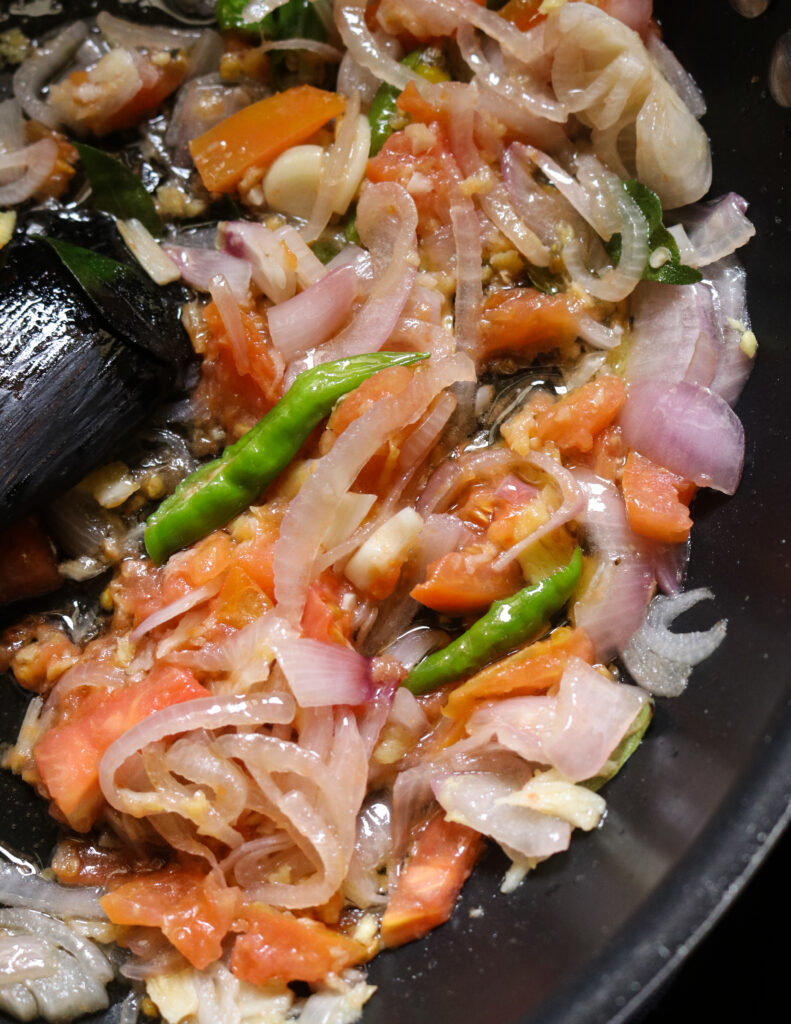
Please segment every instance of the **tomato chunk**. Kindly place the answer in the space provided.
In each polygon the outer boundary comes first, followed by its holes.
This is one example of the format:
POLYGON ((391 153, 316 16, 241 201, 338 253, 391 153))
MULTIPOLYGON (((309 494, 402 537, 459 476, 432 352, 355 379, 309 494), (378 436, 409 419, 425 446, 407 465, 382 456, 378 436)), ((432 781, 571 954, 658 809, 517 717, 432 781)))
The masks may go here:
POLYGON ((462 551, 449 553, 429 565, 426 580, 411 590, 411 596, 425 606, 448 615, 459 615, 486 608, 494 601, 510 596, 524 584, 519 564, 513 560, 504 571, 495 571, 488 556, 483 560, 479 552, 462 551))
POLYGON ((125 883, 101 899, 102 906, 111 921, 117 925, 157 927, 194 967, 202 969, 222 956, 222 941, 236 914, 239 890, 220 886, 214 874, 205 875, 195 869, 172 865, 160 871, 143 875, 125 883))
POLYGON ((624 403, 626 396, 625 386, 620 378, 613 375, 604 375, 596 379, 589 381, 563 398, 548 409, 539 413, 536 418, 537 432, 542 441, 554 441, 562 451, 574 450, 588 453, 593 448, 594 440, 615 419, 624 403))
POLYGON ((632 450, 627 458, 622 478, 622 485, 629 522, 635 533, 666 543, 682 543, 687 540, 692 524, 687 505, 695 491, 695 485, 632 450))
POLYGON ((399 877, 395 891, 391 897, 382 921, 381 935, 384 946, 395 947, 422 937, 450 917, 460 890, 471 872, 482 848, 483 840, 477 832, 461 824, 450 822, 441 813, 434 817, 416 839, 409 861, 399 877))
POLYGON ((488 355, 504 352, 540 352, 562 347, 574 341, 578 335, 577 316, 579 300, 569 293, 547 295, 535 289, 512 287, 494 292, 485 300, 480 335, 484 353, 488 355))
POLYGON ((297 918, 259 904, 247 911, 248 930, 236 939, 231 962, 231 970, 240 979, 258 985, 263 985, 276 980, 286 983, 294 981, 317 982, 367 958, 366 947, 319 922, 308 918, 297 918))
POLYGON ((83 700, 73 720, 47 731, 33 751, 39 775, 58 809, 76 831, 87 832, 99 817, 104 801, 99 785, 99 761, 111 744, 133 726, 155 712, 174 704, 209 695, 190 672, 173 666, 153 670, 144 682, 106 693, 95 693, 83 700))

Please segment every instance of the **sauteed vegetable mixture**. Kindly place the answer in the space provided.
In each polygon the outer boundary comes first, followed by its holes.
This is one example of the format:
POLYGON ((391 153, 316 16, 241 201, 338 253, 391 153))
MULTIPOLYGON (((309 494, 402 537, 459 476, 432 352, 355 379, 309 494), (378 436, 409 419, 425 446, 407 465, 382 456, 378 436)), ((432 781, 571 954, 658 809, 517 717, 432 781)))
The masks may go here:
POLYGON ((3 635, 2 663, 32 695, 20 734, 3 761, 45 798, 64 831, 45 874, 0 860, 0 1008, 20 1019, 64 1020, 107 1006, 110 979, 127 979, 126 1024, 142 1009, 169 1022, 354 1021, 372 993, 363 966, 382 949, 417 940, 446 920, 487 839, 510 858, 504 892, 569 844, 572 831, 606 827, 602 787, 634 752, 650 722, 653 696, 680 695, 694 667, 724 640, 725 622, 699 634, 670 631, 676 617, 712 593, 682 588, 697 488, 733 493, 741 476, 745 436, 733 408, 756 353, 736 251, 754 234, 741 196, 707 197, 712 172, 701 93, 664 44, 649 0, 335 0, 219 0, 212 26, 137 24, 104 12, 32 42, 13 29, 0 37, 15 66, 12 95, 0 104, 0 192, 6 348, 28 344, 42 291, 65 296, 57 333, 102 359, 55 385, 40 431, 92 380, 114 381, 70 417, 105 417, 80 449, 60 426, 40 467, 29 467, 30 424, 7 391, 4 447, 5 599, 78 581, 99 596, 64 616, 31 615, 3 635))

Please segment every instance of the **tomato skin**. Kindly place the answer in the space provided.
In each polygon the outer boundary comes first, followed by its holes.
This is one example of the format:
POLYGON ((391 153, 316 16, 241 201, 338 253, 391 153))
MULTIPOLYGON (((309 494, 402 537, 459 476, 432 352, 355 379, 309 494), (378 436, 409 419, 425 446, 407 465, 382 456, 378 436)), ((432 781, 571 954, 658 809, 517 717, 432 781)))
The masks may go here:
POLYGON ((685 542, 688 538, 692 523, 687 506, 695 491, 695 485, 634 451, 629 451, 622 479, 622 485, 629 523, 636 534, 665 543, 675 544, 685 542))
POLYGON ((441 811, 428 824, 416 839, 409 861, 399 877, 382 920, 381 935, 384 946, 395 947, 422 937, 450 917, 462 886, 471 872, 483 846, 482 836, 466 826, 446 820, 441 811))
POLYGON ((319 922, 305 917, 299 918, 273 910, 261 904, 246 909, 247 931, 236 939, 231 961, 231 971, 240 979, 258 985, 265 985, 275 980, 287 983, 297 980, 310 983, 322 981, 329 973, 337 973, 368 958, 366 947, 319 922))
POLYGON ((239 893, 237 889, 220 886, 212 873, 207 875, 195 869, 171 865, 161 871, 145 874, 123 884, 101 899, 102 906, 111 921, 117 925, 157 927, 194 967, 203 969, 222 956, 222 940, 230 928, 236 914, 239 893))
POLYGON ((76 832, 88 832, 100 815, 105 802, 99 784, 99 762, 110 745, 133 726, 155 712, 177 703, 210 695, 189 671, 170 666, 155 668, 143 682, 105 693, 92 693, 81 701, 69 721, 47 731, 34 748, 34 756, 38 772, 56 807, 76 832))

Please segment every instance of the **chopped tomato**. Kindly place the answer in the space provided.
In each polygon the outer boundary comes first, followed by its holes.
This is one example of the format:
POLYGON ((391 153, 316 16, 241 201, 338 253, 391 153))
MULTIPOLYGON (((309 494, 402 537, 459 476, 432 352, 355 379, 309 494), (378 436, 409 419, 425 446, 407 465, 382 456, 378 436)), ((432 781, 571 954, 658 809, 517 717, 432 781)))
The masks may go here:
POLYGON ((52 546, 39 521, 31 516, 8 527, 0 533, 0 605, 23 598, 32 597, 47 593, 58 588, 62 582, 52 546))
POLYGON ((36 121, 28 121, 25 125, 25 137, 28 142, 36 142, 41 139, 48 138, 54 140, 58 147, 57 157, 52 171, 49 176, 33 195, 37 200, 42 202, 49 198, 59 198, 69 185, 75 173, 75 165, 79 158, 78 151, 68 140, 64 135, 36 121))
POLYGON ((342 608, 341 603, 345 588, 339 579, 329 571, 323 574, 321 578, 310 585, 302 618, 302 632, 304 636, 316 640, 333 643, 347 644, 351 628, 351 613, 342 608))
POLYGON ((237 565, 231 568, 216 599, 215 612, 218 621, 237 629, 241 628, 258 618, 272 607, 272 602, 244 569, 237 565))
POLYGON ((610 425, 618 414, 625 401, 626 391, 622 379, 614 375, 604 375, 588 382, 566 396, 536 417, 537 434, 541 440, 554 442, 562 451, 575 450, 583 453, 591 451, 595 437, 610 425))
POLYGON ((583 630, 560 627, 554 631, 548 639, 535 642, 507 657, 485 668, 451 692, 442 712, 444 716, 455 721, 459 726, 447 740, 452 743, 462 734, 464 724, 480 702, 508 696, 524 695, 545 692, 558 683, 570 657, 574 656, 593 664, 595 653, 592 642, 583 630))
POLYGON ((346 968, 367 959, 368 953, 365 946, 315 920, 276 911, 260 903, 245 909, 243 915, 247 923, 247 930, 236 939, 231 961, 231 970, 239 979, 258 985, 265 985, 273 981, 287 983, 298 981, 310 983, 322 981, 330 973, 339 973, 346 968))
POLYGON ((622 485, 628 518, 632 528, 637 534, 666 543, 684 543, 688 538, 692 523, 687 506, 695 492, 695 485, 634 451, 629 452, 622 478, 622 485))
POLYGON ((494 601, 510 596, 524 584, 518 562, 511 562, 505 570, 497 571, 493 568, 490 554, 479 547, 449 553, 429 565, 426 580, 412 589, 411 596, 425 606, 448 615, 459 615, 487 608, 494 601))
POLYGON ((246 341, 246 364, 239 366, 238 355, 230 341, 224 323, 214 302, 209 302, 203 311, 203 317, 210 332, 210 340, 205 352, 202 367, 202 389, 206 391, 212 413, 219 418, 228 431, 232 431, 245 413, 247 421, 241 432, 253 425, 279 399, 282 376, 282 362, 271 344, 265 314, 256 310, 240 310, 246 341))
POLYGON ((203 969, 222 956, 222 941, 237 914, 238 890, 219 884, 214 873, 205 874, 193 868, 172 865, 160 871, 145 874, 126 882, 101 899, 101 904, 112 923, 127 926, 143 926, 159 928, 176 949, 196 968, 203 969))
POLYGON ((328 421, 327 428, 337 436, 343 433, 349 425, 365 413, 373 404, 386 395, 397 395, 404 391, 413 378, 413 369, 401 366, 394 366, 380 371, 367 378, 362 384, 343 398, 333 411, 328 421))
POLYGON ((446 134, 439 123, 433 122, 428 125, 422 138, 407 131, 394 132, 387 140, 379 153, 368 161, 366 175, 373 182, 392 181, 401 185, 411 194, 417 208, 419 223, 418 232, 421 237, 432 234, 449 223, 453 187, 462 177, 455 162, 446 134))
POLYGON ((174 667, 159 667, 154 669, 142 683, 134 684, 106 693, 92 693, 82 700, 70 720, 47 731, 34 749, 35 762, 40 776, 57 808, 75 830, 81 832, 89 831, 99 816, 104 802, 99 785, 99 762, 111 744, 133 726, 155 712, 174 704, 209 695, 190 672, 174 667))
POLYGON ((591 465, 595 473, 602 478, 615 482, 621 477, 628 451, 619 425, 611 424, 595 438, 591 453, 591 465))
POLYGON ((539 22, 545 19, 546 15, 539 12, 542 5, 542 0, 508 0, 498 12, 502 18, 512 23, 523 32, 533 27, 539 22))
POLYGON ((235 565, 242 569, 272 602, 274 599, 274 583, 273 564, 275 536, 263 535, 238 546, 233 559, 235 565))
POLYGON ((509 287, 494 292, 488 296, 484 303, 480 334, 484 355, 506 352, 542 352, 564 347, 574 341, 578 335, 577 315, 580 301, 571 293, 548 295, 533 288, 509 287))
POLYGON ((288 148, 306 142, 314 133, 343 112, 345 102, 342 96, 307 85, 300 85, 265 98, 235 113, 190 142, 190 151, 205 187, 213 192, 232 192, 249 168, 267 165, 288 148))
POLYGON ((166 604, 179 598, 191 590, 201 587, 215 579, 227 570, 231 556, 231 539, 222 529, 210 534, 191 547, 174 555, 165 566, 162 596, 166 604))
POLYGON ((466 826, 447 821, 441 812, 431 820, 415 841, 409 861, 399 877, 382 920, 381 937, 385 947, 395 947, 422 937, 450 917, 460 890, 473 868, 483 845, 482 836, 466 826))

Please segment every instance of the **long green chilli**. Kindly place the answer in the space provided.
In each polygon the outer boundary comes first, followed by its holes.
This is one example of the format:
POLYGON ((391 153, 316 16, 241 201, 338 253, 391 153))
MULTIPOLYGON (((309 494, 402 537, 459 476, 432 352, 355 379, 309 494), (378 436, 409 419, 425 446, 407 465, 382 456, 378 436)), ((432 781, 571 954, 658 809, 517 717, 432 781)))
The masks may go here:
POLYGON ((432 691, 449 682, 459 681, 509 652, 535 635, 557 611, 565 605, 579 582, 582 565, 581 549, 577 548, 568 564, 534 585, 526 587, 510 598, 494 602, 487 613, 473 624, 471 628, 443 649, 427 656, 410 672, 403 683, 413 694, 420 695, 432 691))
POLYGON ((289 464, 311 432, 332 409, 337 400, 377 372, 388 367, 409 365, 429 357, 425 354, 379 352, 328 362, 301 373, 283 398, 239 441, 225 449, 222 455, 187 477, 147 520, 144 538, 147 551, 155 564, 161 564, 174 552, 205 536, 246 509, 277 474, 289 464))

